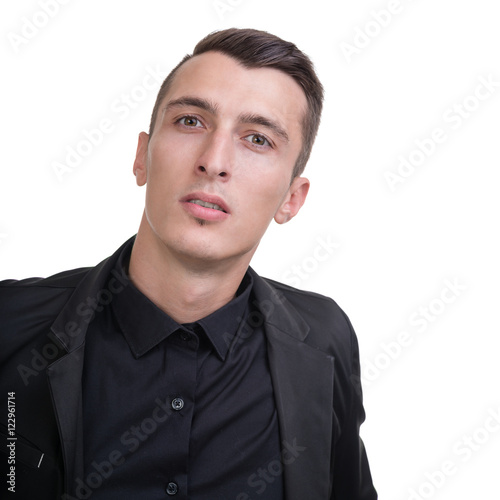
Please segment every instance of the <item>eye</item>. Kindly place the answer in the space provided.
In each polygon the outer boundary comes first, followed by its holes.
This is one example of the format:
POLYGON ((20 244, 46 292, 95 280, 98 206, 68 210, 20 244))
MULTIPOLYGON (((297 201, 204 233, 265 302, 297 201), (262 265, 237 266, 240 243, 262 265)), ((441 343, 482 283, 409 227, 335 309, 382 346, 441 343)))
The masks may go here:
POLYGON ((244 138, 244 139, 253 144, 259 146, 271 146, 270 142, 268 140, 265 136, 258 134, 252 134, 248 136, 244 138))
POLYGON ((177 123, 179 123, 184 126, 190 128, 194 128, 201 127, 202 125, 201 121, 197 118, 193 116, 184 116, 177 120, 177 123))

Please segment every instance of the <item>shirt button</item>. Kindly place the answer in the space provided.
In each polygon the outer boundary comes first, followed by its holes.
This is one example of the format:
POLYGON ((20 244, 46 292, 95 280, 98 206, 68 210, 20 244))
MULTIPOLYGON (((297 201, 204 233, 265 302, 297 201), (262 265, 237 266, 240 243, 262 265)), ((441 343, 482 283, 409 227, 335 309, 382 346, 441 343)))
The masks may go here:
POLYGON ((171 495, 176 495, 178 491, 178 487, 177 483, 173 482, 169 482, 166 487, 166 491, 167 495, 173 496, 171 495))
POLYGON ((184 403, 183 399, 179 398, 174 398, 171 403, 171 405, 174 410, 178 411, 182 409, 184 405, 184 403))
POLYGON ((181 338, 182 340, 187 342, 188 341, 191 339, 191 334, 187 333, 189 332, 182 331, 181 334, 181 338))

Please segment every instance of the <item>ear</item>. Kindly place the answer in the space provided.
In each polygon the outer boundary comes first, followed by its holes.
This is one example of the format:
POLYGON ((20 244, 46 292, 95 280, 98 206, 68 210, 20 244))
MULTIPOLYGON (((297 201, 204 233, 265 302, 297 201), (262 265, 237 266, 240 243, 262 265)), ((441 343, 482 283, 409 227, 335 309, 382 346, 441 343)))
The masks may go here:
POLYGON ((147 178, 147 160, 148 150, 149 136, 146 132, 141 132, 138 139, 138 143, 135 160, 133 166, 133 172, 136 177, 137 185, 142 186, 146 184, 147 178))
POLYGON ((304 203, 309 189, 310 183, 308 179, 303 177, 296 177, 292 182, 282 203, 275 214, 274 219, 277 223, 282 224, 287 222, 293 218, 297 214, 304 203))

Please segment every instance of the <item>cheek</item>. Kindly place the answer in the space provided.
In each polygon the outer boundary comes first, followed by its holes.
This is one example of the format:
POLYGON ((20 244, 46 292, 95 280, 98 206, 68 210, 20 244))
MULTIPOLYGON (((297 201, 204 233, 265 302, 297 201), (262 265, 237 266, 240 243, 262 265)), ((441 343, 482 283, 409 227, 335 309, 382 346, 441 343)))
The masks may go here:
POLYGON ((257 183, 248 181, 242 184, 242 191, 241 200, 248 200, 249 215, 255 219, 257 215, 260 220, 271 221, 279 207, 288 189, 288 182, 284 178, 274 176, 271 178, 263 176, 262 181, 257 183))
POLYGON ((150 217, 156 215, 162 218, 170 211, 172 202, 178 190, 179 175, 175 173, 170 161, 162 160, 161 162, 153 160, 148 166, 147 182, 146 189, 146 207, 148 208, 150 217))
POLYGON ((150 144, 150 158, 152 163, 162 164, 171 163, 184 156, 192 151, 195 147, 195 142, 191 136, 191 134, 180 134, 175 132, 175 130, 168 129, 166 130, 160 130, 158 135, 154 136, 150 144))
POLYGON ((155 191, 168 189, 175 185, 180 179, 182 172, 186 172, 187 159, 181 148, 172 146, 171 141, 162 140, 153 145, 151 149, 148 165, 148 181, 150 185, 155 191))

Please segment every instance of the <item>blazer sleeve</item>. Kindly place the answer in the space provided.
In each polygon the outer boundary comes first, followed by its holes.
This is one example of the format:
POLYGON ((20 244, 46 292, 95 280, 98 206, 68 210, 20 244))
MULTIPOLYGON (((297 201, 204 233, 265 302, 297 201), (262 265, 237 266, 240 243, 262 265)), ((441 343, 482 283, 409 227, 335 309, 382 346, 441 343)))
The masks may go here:
MULTIPOLYGON (((15 420, 8 420, 7 406, 0 416, 0 436, 2 443, 0 470, 4 479, 14 466, 15 476, 12 498, 25 499, 59 499, 63 492, 64 471, 58 430, 46 377, 46 368, 50 362, 54 361, 59 352, 47 334, 62 301, 66 300, 57 288, 38 286, 36 278, 21 281, 10 280, 0 281, 0 393, 4 405, 8 393, 13 393, 15 406, 15 420), (12 427, 15 440, 15 452, 9 461, 5 455, 8 432, 12 427)), ((2 484, 3 489, 9 485, 2 484)))
POLYGON ((364 445, 359 435, 360 427, 365 419, 365 414, 363 406, 360 376, 359 348, 356 336, 348 317, 344 314, 350 329, 350 337, 351 343, 350 348, 351 360, 348 387, 346 391, 347 417, 344 423, 341 434, 335 449, 335 463, 333 473, 333 488, 331 500, 376 500, 378 496, 373 484, 366 452, 364 445))

